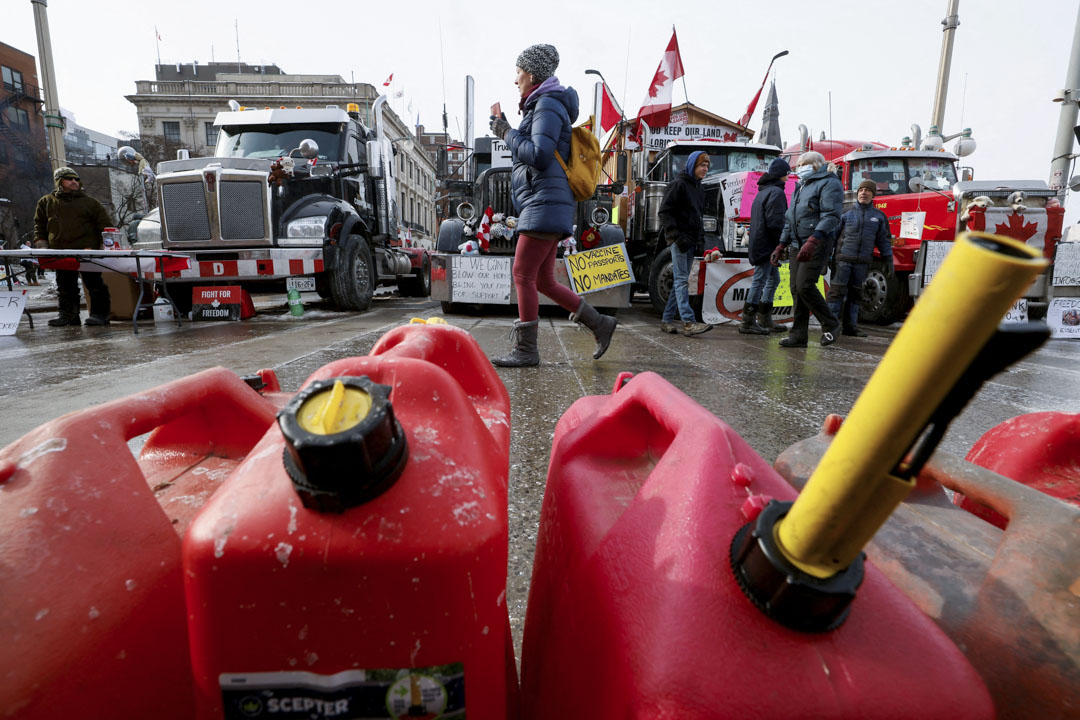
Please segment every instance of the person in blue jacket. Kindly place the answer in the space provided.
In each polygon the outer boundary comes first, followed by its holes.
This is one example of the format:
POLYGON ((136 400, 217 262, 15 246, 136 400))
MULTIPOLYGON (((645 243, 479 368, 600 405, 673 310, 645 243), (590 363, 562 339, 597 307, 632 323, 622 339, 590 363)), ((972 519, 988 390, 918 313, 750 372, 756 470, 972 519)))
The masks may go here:
POLYGON ((855 205, 841 217, 838 242, 835 252, 836 266, 828 296, 828 304, 831 312, 842 319, 842 335, 860 337, 868 336, 856 326, 862 290, 876 246, 883 260, 886 277, 892 277, 894 273, 891 239, 887 215, 873 206, 873 199, 876 193, 876 183, 865 179, 858 187, 855 205))
POLYGON ((603 315, 555 278, 554 265, 558 242, 573 233, 576 203, 565 172, 555 156, 557 152, 564 160, 570 157, 572 123, 577 118, 579 107, 578 93, 572 88, 563 87, 554 73, 559 63, 559 55, 554 45, 536 44, 525 49, 516 60, 516 83, 521 99, 518 109, 524 114, 517 129, 512 129, 504 116, 491 116, 491 131, 506 143, 512 154, 512 191, 514 208, 518 218, 518 237, 513 268, 519 315, 511 333, 516 345, 509 354, 491 359, 493 364, 502 367, 537 366, 540 361, 537 343, 539 291, 572 313, 570 318, 592 330, 596 343, 593 359, 599 359, 609 347, 616 324, 614 317, 603 315))
POLYGON ((794 319, 788 336, 780 341, 782 347, 807 347, 809 317, 812 312, 823 328, 821 344, 825 346, 835 343, 840 324, 832 313, 817 286, 818 278, 824 273, 840 221, 843 203, 843 189, 838 176, 829 170, 822 155, 815 151, 807 151, 800 156, 795 171, 801 180, 795 189, 785 217, 785 224, 778 244, 771 255, 772 264, 779 267, 781 254, 791 245, 798 250, 796 256, 790 263, 790 287, 794 302, 794 319))

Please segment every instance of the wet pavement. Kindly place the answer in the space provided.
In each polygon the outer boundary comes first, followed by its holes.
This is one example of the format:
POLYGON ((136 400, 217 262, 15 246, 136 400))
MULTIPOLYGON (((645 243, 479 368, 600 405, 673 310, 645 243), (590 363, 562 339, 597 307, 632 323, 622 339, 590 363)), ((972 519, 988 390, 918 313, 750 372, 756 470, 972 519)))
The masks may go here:
MULTIPOLYGON (((542 308, 539 341, 543 363, 539 368, 497 370, 511 396, 512 426, 509 481, 510 551, 507 600, 518 654, 547 467, 556 421, 574 401, 585 395, 610 394, 619 372, 656 372, 726 422, 769 462, 792 443, 816 434, 828 413, 846 414, 900 327, 866 327, 869 338, 842 337, 833 347, 820 347, 813 327, 808 349, 779 348, 778 337, 740 335, 733 323, 692 338, 661 333, 651 308, 645 300, 617 314, 620 324, 609 352, 599 361, 592 360, 593 339, 558 310, 542 308)), ((304 295, 307 310, 301 318, 288 314, 284 295, 257 296, 258 316, 245 322, 167 323, 140 322, 137 336, 128 322, 117 321, 107 327, 47 327, 51 303, 38 289, 30 304, 36 323, 32 331, 24 320, 15 336, 0 337, 1 447, 56 416, 128 395, 210 367, 222 366, 246 375, 265 367, 275 370, 285 391, 295 391, 312 372, 335 359, 366 354, 385 332, 411 318, 444 315, 439 303, 381 293, 368 313, 341 313, 319 303, 316 295, 304 295)), ((1040 350, 989 382, 951 426, 940 449, 962 457, 978 438, 997 423, 1023 413, 1053 410, 1080 411, 1080 343, 1052 340, 1040 350)), ((504 351, 514 316, 504 307, 483 313, 446 315, 448 321, 471 332, 488 355, 504 351)), ((130 443, 136 453, 141 442, 130 443)))

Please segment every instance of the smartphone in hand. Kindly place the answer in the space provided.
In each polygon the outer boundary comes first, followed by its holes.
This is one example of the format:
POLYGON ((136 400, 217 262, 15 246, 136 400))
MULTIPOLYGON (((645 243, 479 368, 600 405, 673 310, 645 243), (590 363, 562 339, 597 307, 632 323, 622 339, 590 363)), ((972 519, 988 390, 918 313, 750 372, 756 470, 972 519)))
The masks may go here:
POLYGON ((492 116, 497 118, 504 117, 501 110, 501 102, 495 102, 490 108, 492 116))

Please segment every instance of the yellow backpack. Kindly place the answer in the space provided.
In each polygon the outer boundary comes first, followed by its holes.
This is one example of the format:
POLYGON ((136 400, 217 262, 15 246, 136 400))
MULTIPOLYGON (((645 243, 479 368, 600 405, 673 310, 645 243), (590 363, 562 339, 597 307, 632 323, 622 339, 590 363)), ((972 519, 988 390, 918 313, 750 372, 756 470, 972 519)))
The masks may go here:
POLYGON ((592 198, 598 184, 602 166, 602 156, 598 140, 592 131, 595 116, 590 116, 586 122, 572 129, 570 159, 568 164, 556 150, 555 155, 567 176, 570 188, 576 201, 580 202, 592 198))

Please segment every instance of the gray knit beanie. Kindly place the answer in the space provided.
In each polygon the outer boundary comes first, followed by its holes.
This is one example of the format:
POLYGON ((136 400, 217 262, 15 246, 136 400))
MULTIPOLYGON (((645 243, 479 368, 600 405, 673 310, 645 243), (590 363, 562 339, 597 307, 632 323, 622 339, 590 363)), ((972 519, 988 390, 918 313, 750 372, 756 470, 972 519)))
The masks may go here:
POLYGON ((553 76, 559 63, 559 54, 555 47, 549 44, 535 44, 525 49, 517 58, 516 66, 533 76, 534 81, 538 84, 553 76))

